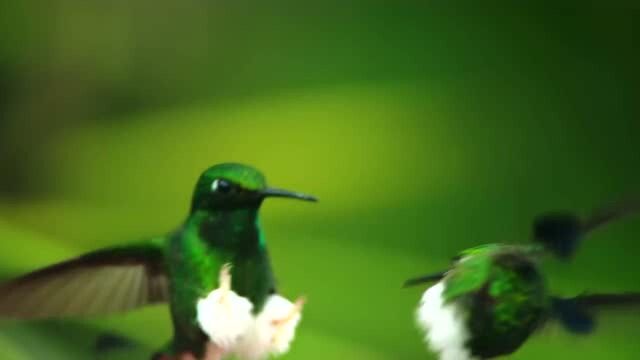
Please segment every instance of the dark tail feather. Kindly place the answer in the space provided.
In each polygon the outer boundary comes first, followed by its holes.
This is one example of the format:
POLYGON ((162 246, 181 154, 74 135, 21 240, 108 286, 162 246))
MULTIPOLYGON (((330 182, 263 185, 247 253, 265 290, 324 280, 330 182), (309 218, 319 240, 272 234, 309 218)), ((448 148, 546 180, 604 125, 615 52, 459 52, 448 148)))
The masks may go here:
POLYGON ((621 308, 636 307, 640 307, 640 293, 621 293, 617 294, 585 294, 566 299, 556 298, 552 298, 552 309, 554 317, 560 321, 566 329, 574 333, 583 334, 590 333, 596 327, 595 319, 593 314, 599 310, 621 308))
POLYGON ((403 287, 409 287, 426 283, 431 282, 436 282, 441 280, 446 274, 446 272, 438 272, 440 273, 431 274, 414 278, 407 280, 403 285, 403 287))
POLYGON ((115 333, 103 333, 97 337, 94 345, 94 349, 97 354, 102 354, 109 353, 113 351, 122 350, 127 350, 132 349, 138 347, 139 344, 132 339, 115 333))
POLYGON ((566 259, 572 256, 575 252, 582 238, 592 231, 611 222, 636 213, 640 212, 640 201, 634 200, 614 205, 596 212, 589 218, 582 220, 573 213, 563 212, 550 213, 541 216, 535 219, 533 227, 533 234, 534 240, 542 244, 550 251, 560 258, 566 259))

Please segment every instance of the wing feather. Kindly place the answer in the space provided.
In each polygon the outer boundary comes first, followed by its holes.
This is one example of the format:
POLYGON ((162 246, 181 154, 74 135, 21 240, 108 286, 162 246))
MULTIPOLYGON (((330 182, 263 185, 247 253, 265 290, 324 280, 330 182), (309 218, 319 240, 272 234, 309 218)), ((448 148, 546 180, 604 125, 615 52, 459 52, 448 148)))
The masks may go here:
POLYGON ((21 318, 43 318, 69 316, 94 315, 126 311, 145 305, 167 301, 168 297, 168 282, 165 269, 163 248, 164 238, 159 238, 131 245, 98 250, 79 257, 40 269, 0 285, 0 317, 21 318))

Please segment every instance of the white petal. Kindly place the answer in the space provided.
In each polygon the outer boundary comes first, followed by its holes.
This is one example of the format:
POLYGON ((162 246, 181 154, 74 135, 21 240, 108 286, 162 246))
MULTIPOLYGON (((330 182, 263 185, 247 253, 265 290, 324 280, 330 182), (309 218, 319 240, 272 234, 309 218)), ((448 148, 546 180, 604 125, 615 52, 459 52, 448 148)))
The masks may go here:
POLYGON ((223 289, 216 289, 210 293, 207 297, 198 301, 197 306, 197 320, 201 328, 209 337, 211 341, 220 347, 226 350, 232 349, 236 344, 242 335, 246 333, 252 325, 253 321, 253 317, 251 312, 253 307, 252 303, 246 298, 239 296, 234 291, 223 289))
POLYGON ((469 334, 463 314, 455 303, 444 304, 443 293, 445 286, 444 282, 439 282, 425 291, 421 300, 417 313, 417 321, 419 325, 426 333, 426 341, 432 351, 439 353, 441 360, 473 360, 470 351, 465 348, 465 343, 469 338, 469 334))
POLYGON ((300 311, 296 311, 296 305, 280 295, 272 295, 267 300, 263 309, 256 318, 254 324, 245 337, 242 338, 236 349, 236 353, 241 359, 250 360, 264 359, 270 355, 279 355, 287 352, 295 336, 295 330, 301 319, 300 311), (288 321, 275 324, 274 323, 285 319, 288 321))

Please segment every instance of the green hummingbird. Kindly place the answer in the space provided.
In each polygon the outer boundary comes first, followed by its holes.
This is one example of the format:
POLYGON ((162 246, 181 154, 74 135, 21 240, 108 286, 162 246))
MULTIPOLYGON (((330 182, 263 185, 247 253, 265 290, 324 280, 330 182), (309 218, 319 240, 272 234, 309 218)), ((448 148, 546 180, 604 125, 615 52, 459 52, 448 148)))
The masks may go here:
MULTIPOLYGON (((126 311, 153 303, 169 303, 173 326, 173 339, 151 358, 158 359, 179 357, 190 358, 220 358, 220 355, 207 355, 212 339, 220 339, 222 346, 246 336, 254 317, 256 324, 266 324, 259 315, 272 308, 271 316, 279 311, 284 322, 296 317, 295 312, 300 310, 300 301, 293 305, 282 298, 275 299, 276 285, 259 216, 259 209, 264 199, 271 197, 289 198, 307 201, 318 201, 313 196, 270 187, 261 172, 249 166, 235 163, 226 163, 213 166, 202 173, 195 187, 189 214, 183 224, 169 234, 132 243, 93 251, 70 260, 55 264, 14 279, 0 286, 0 316, 26 319, 103 314, 126 311), (214 302, 206 299, 215 292, 217 297, 214 302), (239 323, 245 324, 241 330, 239 323)), ((247 358, 263 358, 265 353, 255 349, 257 343, 266 344, 262 337, 247 346, 253 351, 247 358)), ((252 332, 257 332, 261 325, 254 325, 252 332)), ((268 324, 276 324, 275 319, 268 324)))
POLYGON ((581 334, 589 333, 595 328, 594 312, 604 307, 640 304, 640 293, 600 294, 583 294, 568 299, 551 295, 539 266, 539 261, 550 253, 562 259, 568 259, 575 251, 579 242, 591 231, 611 221, 633 213, 640 209, 635 203, 627 203, 597 212, 588 219, 582 220, 576 215, 566 212, 547 213, 536 218, 533 225, 533 243, 517 245, 513 244, 489 244, 467 249, 454 258, 448 270, 407 280, 405 286, 436 282, 423 295, 416 314, 418 324, 426 334, 426 341, 433 352, 439 353, 441 360, 487 359, 510 354, 519 349, 532 334, 550 320, 558 320, 569 332, 581 334))

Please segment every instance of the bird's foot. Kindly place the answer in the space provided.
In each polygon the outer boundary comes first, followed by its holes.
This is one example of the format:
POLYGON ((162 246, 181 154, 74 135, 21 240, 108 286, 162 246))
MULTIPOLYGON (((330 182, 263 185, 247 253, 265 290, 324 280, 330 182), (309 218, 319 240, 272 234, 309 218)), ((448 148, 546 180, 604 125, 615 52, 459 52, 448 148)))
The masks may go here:
POLYGON ((186 352, 179 355, 178 354, 177 360, 197 360, 196 358, 193 354, 189 352, 186 352))
POLYGON ((203 359, 204 360, 222 360, 222 359, 225 354, 225 350, 212 342, 208 342, 206 347, 205 352, 203 359))
POLYGON ((157 354, 152 357, 152 360, 197 360, 195 356, 191 353, 189 352, 185 352, 175 355, 161 354, 157 354))
MULTIPOLYGON (((224 349, 209 341, 206 345, 204 353, 201 360, 222 360, 225 353, 224 349)), ((194 354, 188 351, 187 351, 173 355, 163 354, 160 353, 153 356, 151 360, 199 360, 194 354)))

